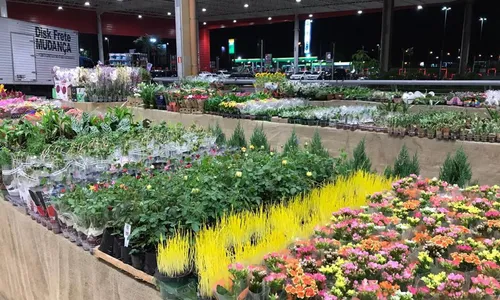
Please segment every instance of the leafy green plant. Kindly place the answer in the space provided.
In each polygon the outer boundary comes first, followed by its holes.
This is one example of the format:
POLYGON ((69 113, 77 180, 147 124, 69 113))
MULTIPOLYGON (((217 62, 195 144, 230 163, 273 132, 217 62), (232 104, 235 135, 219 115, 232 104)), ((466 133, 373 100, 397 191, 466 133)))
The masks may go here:
POLYGON ((470 183, 472 177, 472 173, 468 158, 463 149, 464 148, 459 148, 453 157, 449 154, 448 154, 444 163, 440 170, 439 178, 451 184, 456 184, 463 188, 470 183))
POLYGON ((367 155, 366 156, 365 147, 365 139, 363 139, 356 147, 353 152, 353 157, 351 161, 350 162, 352 172, 356 172, 357 171, 362 170, 366 172, 370 172, 371 170, 371 162, 367 155))
POLYGON ((268 142, 267 137, 264 131, 263 125, 259 126, 256 126, 252 135, 250 139, 250 145, 254 146, 257 149, 261 149, 267 151, 269 151, 270 147, 268 142))
POLYGON ((389 178, 391 177, 396 178, 401 178, 406 177, 412 174, 418 175, 420 172, 420 168, 417 153, 413 154, 415 155, 411 159, 406 145, 403 146, 395 162, 393 167, 387 167, 384 172, 384 175, 389 178))
POLYGON ((294 128, 290 137, 284 146, 284 153, 288 154, 289 153, 293 153, 298 151, 299 149, 299 140, 296 134, 296 132, 294 128))
POLYGON ((318 130, 316 129, 310 144, 305 148, 311 153, 315 155, 317 155, 321 157, 329 157, 329 154, 327 149, 323 146, 322 142, 321 137, 318 130))
POLYGON ((244 132, 240 122, 238 122, 237 126, 233 134, 228 142, 228 146, 241 148, 243 147, 247 147, 247 144, 244 132))

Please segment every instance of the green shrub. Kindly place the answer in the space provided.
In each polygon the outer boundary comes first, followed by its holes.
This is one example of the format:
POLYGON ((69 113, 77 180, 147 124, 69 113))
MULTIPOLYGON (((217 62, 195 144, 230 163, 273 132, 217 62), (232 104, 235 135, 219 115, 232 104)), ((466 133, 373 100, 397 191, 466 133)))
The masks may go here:
POLYGON ((363 139, 356 147, 353 152, 353 158, 350 162, 352 172, 356 172, 357 171, 362 170, 366 172, 370 172, 371 170, 371 162, 367 155, 366 156, 365 147, 365 139, 363 139))
POLYGON ((284 153, 287 154, 297 152, 299 149, 299 140, 296 134, 295 130, 294 128, 290 137, 286 143, 284 147, 284 153))
POLYGON ((317 155, 321 157, 329 157, 329 154, 327 150, 323 145, 322 142, 321 137, 318 130, 315 130, 315 132, 312 139, 310 144, 306 147, 309 152, 315 155, 317 155))
POLYGON ((221 128, 218 121, 216 123, 215 127, 209 126, 208 131, 213 134, 212 135, 216 137, 216 144, 220 146, 225 144, 226 142, 226 137, 221 128))
POLYGON ((412 174, 420 175, 420 168, 417 153, 413 154, 415 155, 411 159, 406 146, 404 144, 395 162, 393 167, 387 167, 384 172, 384 174, 387 178, 392 177, 397 178, 401 178, 406 177, 412 174))
POLYGON ((240 122, 238 122, 237 127, 236 127, 234 132, 228 143, 228 146, 235 147, 239 147, 239 148, 243 147, 247 147, 247 144, 244 132, 240 122))
POLYGON ((265 133, 263 127, 263 125, 259 126, 256 126, 250 140, 250 144, 254 146, 256 149, 260 149, 264 150, 269 151, 270 147, 265 133))
POLYGON ((471 168, 467 156, 463 150, 461 147, 452 158, 449 153, 443 165, 440 170, 439 178, 451 184, 456 184, 463 188, 470 183, 472 176, 471 168))

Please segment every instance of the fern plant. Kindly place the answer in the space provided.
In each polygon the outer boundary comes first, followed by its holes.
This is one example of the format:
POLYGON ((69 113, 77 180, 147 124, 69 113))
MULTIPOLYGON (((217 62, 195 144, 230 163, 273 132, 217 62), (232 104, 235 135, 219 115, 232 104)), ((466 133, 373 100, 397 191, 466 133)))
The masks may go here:
POLYGON ((267 137, 264 131, 263 125, 259 126, 256 126, 250 139, 250 144, 254 146, 257 149, 261 149, 267 151, 269 151, 270 147, 268 142, 267 137))
POLYGON ((239 147, 237 148, 247 147, 247 144, 244 132, 240 122, 238 122, 237 127, 236 127, 234 132, 229 141, 228 144, 231 147, 239 147))
POLYGON ((464 187, 470 183, 472 177, 472 173, 468 158, 463 149, 464 148, 459 148, 453 157, 449 153, 443 165, 440 170, 439 178, 451 184, 456 184, 461 187, 464 187))

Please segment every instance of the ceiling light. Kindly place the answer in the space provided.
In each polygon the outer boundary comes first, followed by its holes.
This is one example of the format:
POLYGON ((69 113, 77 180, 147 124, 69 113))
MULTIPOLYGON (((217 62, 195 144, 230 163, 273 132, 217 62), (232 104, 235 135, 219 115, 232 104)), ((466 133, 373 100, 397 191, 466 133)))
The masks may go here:
POLYGON ((168 12, 167 15, 170 16, 171 14, 171 12, 168 12))
POLYGON ((86 6, 90 6, 90 3, 91 2, 87 1, 83 4, 86 6))
POLYGON ((272 17, 268 17, 269 22, 271 19, 272 21, 272 17))
POLYGON ((60 6, 59 5, 58 10, 63 10, 63 8, 64 7, 60 6))
POLYGON ((250 6, 248 4, 244 4, 244 8, 248 8, 250 6))
POLYGON ((207 23, 205 22, 203 22, 203 25, 207 25, 207 23))
POLYGON ((138 15, 138 18, 141 19, 142 19, 142 15, 138 15))
POLYGON ((417 8, 417 10, 422 10, 423 8, 423 6, 422 5, 418 5, 417 8))
POLYGON ((202 8, 202 12, 206 12, 206 8, 202 8))
POLYGON ((236 23, 237 21, 238 20, 233 20, 233 23, 236 23))
POLYGON ((362 10, 357 10, 359 11, 356 13, 361 14, 364 12, 362 10))
POLYGON ((313 16, 313 14, 309 14, 309 18, 312 18, 313 16))

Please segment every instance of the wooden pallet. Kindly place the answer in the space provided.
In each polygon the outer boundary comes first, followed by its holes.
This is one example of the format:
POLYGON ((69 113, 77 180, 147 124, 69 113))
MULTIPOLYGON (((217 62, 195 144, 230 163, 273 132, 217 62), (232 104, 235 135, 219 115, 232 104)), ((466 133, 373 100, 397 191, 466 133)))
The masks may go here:
POLYGON ((142 271, 138 270, 134 268, 130 265, 126 264, 119 260, 111 256, 106 254, 100 251, 97 246, 93 251, 93 255, 98 258, 102 260, 116 268, 124 272, 138 280, 142 281, 151 285, 156 286, 154 277, 142 271))

